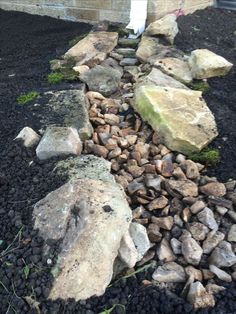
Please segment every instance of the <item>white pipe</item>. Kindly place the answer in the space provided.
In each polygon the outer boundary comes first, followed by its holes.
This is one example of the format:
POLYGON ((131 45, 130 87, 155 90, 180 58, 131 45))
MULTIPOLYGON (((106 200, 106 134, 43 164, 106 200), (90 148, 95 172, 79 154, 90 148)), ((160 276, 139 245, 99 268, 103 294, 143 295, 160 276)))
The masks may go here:
POLYGON ((147 4, 148 0, 131 0, 130 20, 130 22, 126 28, 132 32, 129 37, 130 38, 137 38, 144 32, 146 24, 147 14, 147 4))

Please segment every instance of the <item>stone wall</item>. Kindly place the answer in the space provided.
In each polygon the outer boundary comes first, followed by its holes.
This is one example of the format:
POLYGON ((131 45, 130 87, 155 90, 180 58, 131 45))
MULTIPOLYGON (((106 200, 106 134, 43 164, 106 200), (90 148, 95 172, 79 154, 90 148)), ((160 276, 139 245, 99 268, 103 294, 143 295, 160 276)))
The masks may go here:
MULTIPOLYGON (((113 22, 129 23, 129 13, 131 0, 0 0, 0 8, 7 10, 13 10, 27 12, 33 14, 48 15, 53 17, 75 21, 84 21, 92 23, 101 20, 109 20, 113 22)), ((197 9, 203 8, 213 3, 213 0, 184 0, 186 1, 178 0, 149 0, 148 7, 148 22, 152 21, 165 14, 181 7, 181 3, 185 2, 184 7, 185 13, 192 12, 197 9)))

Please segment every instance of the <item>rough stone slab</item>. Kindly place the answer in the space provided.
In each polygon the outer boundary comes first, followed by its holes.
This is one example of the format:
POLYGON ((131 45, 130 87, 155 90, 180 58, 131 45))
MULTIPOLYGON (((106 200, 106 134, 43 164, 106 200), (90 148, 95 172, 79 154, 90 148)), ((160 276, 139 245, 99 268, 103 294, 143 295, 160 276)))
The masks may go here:
POLYGON ((231 69, 233 65, 233 64, 229 62, 224 58, 212 52, 207 49, 199 49, 192 51, 192 52, 188 62, 191 69, 192 74, 194 78, 198 79, 202 79, 209 78, 217 76, 223 76, 228 74, 231 69))
POLYGON ((144 86, 138 86, 135 90, 135 100, 134 104, 135 108, 140 114, 144 120, 148 122, 152 126, 154 130, 158 132, 161 137, 164 144, 172 150, 188 154, 192 152, 198 152, 210 143, 218 134, 215 120, 213 115, 208 107, 202 97, 202 93, 198 91, 186 90, 166 87, 144 86))
POLYGON ((24 146, 27 147, 31 147, 35 145, 40 141, 40 137, 32 128, 28 127, 24 127, 19 133, 15 139, 16 140, 20 140, 22 141, 24 146))
POLYGON ((138 83, 139 85, 137 86, 142 86, 140 85, 147 86, 152 85, 162 87, 169 87, 183 89, 188 89, 186 86, 177 80, 168 75, 163 73, 163 72, 156 68, 153 68, 151 72, 146 76, 141 78, 138 83))
POLYGON ((45 160, 54 157, 58 156, 75 155, 80 155, 82 151, 82 143, 79 136, 77 131, 75 128, 67 127, 48 127, 45 132, 39 144, 36 149, 36 153, 37 157, 41 160, 45 160))
POLYGON ((90 91, 93 91, 98 92, 105 96, 109 96, 116 92, 118 90, 120 81, 122 74, 117 70, 97 65, 97 66, 90 70, 80 76, 80 79, 88 85, 90 91))
POLYGON ((62 160, 58 162, 54 170, 58 175, 67 175, 68 179, 83 179, 87 178, 88 179, 99 180, 107 182, 115 183, 114 176, 110 173, 111 169, 111 163, 103 158, 97 157, 93 155, 83 155, 76 157, 71 157, 65 160, 62 160))
POLYGON ((41 107, 43 109, 40 120, 43 125, 48 125, 68 127, 73 127, 77 129, 81 140, 85 140, 90 138, 93 132, 93 128, 92 127, 89 120, 88 109, 88 103, 83 90, 61 90, 63 91, 49 92, 44 95, 48 100, 47 104, 42 104, 41 107))
POLYGON ((88 34, 88 35, 65 53, 65 58, 73 58, 77 61, 76 65, 87 65, 90 67, 100 63, 101 62, 106 59, 108 53, 109 53, 116 47, 118 40, 118 33, 114 32, 96 32, 88 34))
POLYGON ((113 263, 118 254, 122 237, 127 233, 132 215, 123 190, 120 186, 114 183, 88 179, 74 179, 49 194, 35 205, 33 215, 35 221, 34 228, 39 229, 39 233, 44 240, 54 239, 55 240, 61 239, 62 240, 57 264, 53 271, 55 278, 49 298, 54 299, 60 298, 66 300, 73 297, 77 300, 86 299, 95 295, 102 295, 110 282, 113 274, 113 263))
POLYGON ((192 75, 189 66, 187 62, 176 58, 172 58, 171 57, 167 58, 159 59, 154 63, 154 66, 161 69, 165 74, 169 75, 179 81, 185 83, 190 83, 192 80, 192 75))

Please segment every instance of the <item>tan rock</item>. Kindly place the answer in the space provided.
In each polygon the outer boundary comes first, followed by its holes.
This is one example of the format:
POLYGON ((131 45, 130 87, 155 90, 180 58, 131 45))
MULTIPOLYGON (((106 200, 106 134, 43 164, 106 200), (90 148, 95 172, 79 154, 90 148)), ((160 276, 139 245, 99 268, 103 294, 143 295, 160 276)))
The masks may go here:
POLYGON ((148 235, 150 241, 156 243, 156 242, 160 242, 162 238, 162 233, 161 235, 160 230, 159 225, 151 223, 153 224, 149 224, 147 231, 148 235))
POLYGON ((162 70, 165 74, 169 75, 179 81, 183 83, 190 83, 192 80, 192 75, 189 66, 187 62, 176 58, 174 58, 168 57, 170 58, 159 59, 158 58, 154 64, 154 66, 162 70))
POLYGON ((215 305, 215 301, 213 295, 207 292, 203 285, 198 281, 191 284, 190 287, 187 297, 187 301, 193 305, 195 309, 202 308, 214 307, 215 305))
POLYGON ((236 242, 236 224, 232 225, 229 231, 228 235, 227 239, 228 237, 228 241, 235 242, 236 242))
POLYGON ((202 282, 203 280, 203 276, 201 270, 197 269, 192 266, 187 266, 185 269, 186 274, 189 276, 193 276, 194 280, 202 282))
POLYGON ((99 145, 94 145, 93 148, 93 153, 97 156, 101 157, 106 158, 109 152, 107 148, 106 150, 106 147, 99 145))
POLYGON ((100 63, 106 59, 108 53, 109 53, 114 49, 117 44, 118 40, 118 33, 114 32, 95 32, 93 33, 89 33, 85 38, 80 41, 74 46, 65 54, 65 58, 72 58, 77 61, 77 65, 84 65, 93 66, 100 63))
POLYGON ((171 230, 173 226, 174 222, 174 220, 172 216, 164 217, 154 217, 154 215, 151 219, 153 223, 158 225, 160 229, 161 228, 167 230, 171 230))
POLYGON ((77 65, 79 66, 74 66, 73 69, 74 71, 80 73, 78 74, 83 74, 89 70, 89 67, 86 65, 77 65))
POLYGON ((233 64, 229 62, 224 58, 212 52, 207 49, 199 49, 192 51, 192 52, 188 62, 191 69, 192 74, 195 79, 202 79, 209 78, 217 76, 223 76, 227 74, 231 69, 233 65, 233 64))
POLYGON ((198 195, 198 186, 193 182, 189 180, 177 180, 179 181, 173 180, 167 180, 166 183, 170 189, 182 196, 185 197, 189 197, 187 196, 194 197, 198 195))
POLYGON ((160 35, 164 36, 172 45, 174 43, 174 39, 175 37, 178 33, 178 25, 176 21, 176 15, 174 14, 168 14, 162 18, 152 23, 147 27, 146 31, 147 35, 153 36, 160 35))
MULTIPOLYGON (((56 299, 60 298, 65 300, 72 298, 79 300, 83 300, 95 295, 102 295, 110 282, 112 278, 113 270, 113 264, 119 250, 121 239, 128 230, 132 215, 123 191, 117 184, 112 181, 108 182, 91 179, 77 179, 67 183, 55 191, 51 193, 35 205, 33 214, 35 219, 35 223, 34 227, 39 229, 40 236, 46 240, 51 239, 57 240, 61 239, 60 250, 56 266, 54 268, 53 273, 55 277, 49 297, 52 299, 56 299)), ((86 171, 82 174, 86 177, 86 171)))
POLYGON ((189 230, 195 240, 199 241, 203 241, 206 237, 207 233, 208 235, 209 230, 205 225, 197 222, 194 222, 189 224, 189 230))
POLYGON ((200 174, 196 163, 190 160, 185 160, 187 161, 182 162, 180 166, 184 171, 188 179, 193 180, 198 179, 200 178, 200 174))
POLYGON ((191 212, 194 214, 196 214, 202 210, 206 207, 206 205, 203 201, 199 200, 200 201, 196 201, 190 208, 191 212))
POLYGON ((217 247, 217 246, 220 242, 224 240, 225 236, 224 234, 218 231, 214 230, 210 232, 209 232, 206 239, 203 243, 203 250, 204 254, 210 254, 215 247, 217 247))
POLYGON ((203 252, 202 248, 200 246, 194 239, 190 237, 187 237, 183 239, 182 244, 182 253, 185 259, 189 264, 197 266, 200 262, 203 252))
POLYGON ((205 194, 217 197, 221 197, 225 195, 226 193, 226 189, 224 184, 223 183, 215 182, 210 182, 205 185, 200 187, 200 191, 205 194))
POLYGON ((148 210, 152 211, 158 209, 162 209, 167 206, 168 202, 168 200, 165 196, 161 196, 157 198, 150 202, 150 204, 148 206, 148 210))
POLYGON ((148 86, 138 86, 135 90, 135 99, 134 103, 135 109, 139 112, 143 119, 147 121, 160 135, 165 145, 172 150, 181 152, 186 154, 199 151, 211 142, 217 135, 217 129, 214 117, 202 97, 202 93, 198 91, 186 90, 166 87, 148 86))

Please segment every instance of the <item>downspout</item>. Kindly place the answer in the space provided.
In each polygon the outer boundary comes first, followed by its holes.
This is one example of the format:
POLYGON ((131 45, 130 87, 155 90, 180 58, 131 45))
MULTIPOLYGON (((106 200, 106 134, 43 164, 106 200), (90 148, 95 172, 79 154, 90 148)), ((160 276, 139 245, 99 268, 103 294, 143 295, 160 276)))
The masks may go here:
POLYGON ((130 20, 130 22, 126 27, 130 32, 129 38, 138 38, 144 31, 146 26, 147 12, 147 6, 148 0, 131 0, 130 20))

